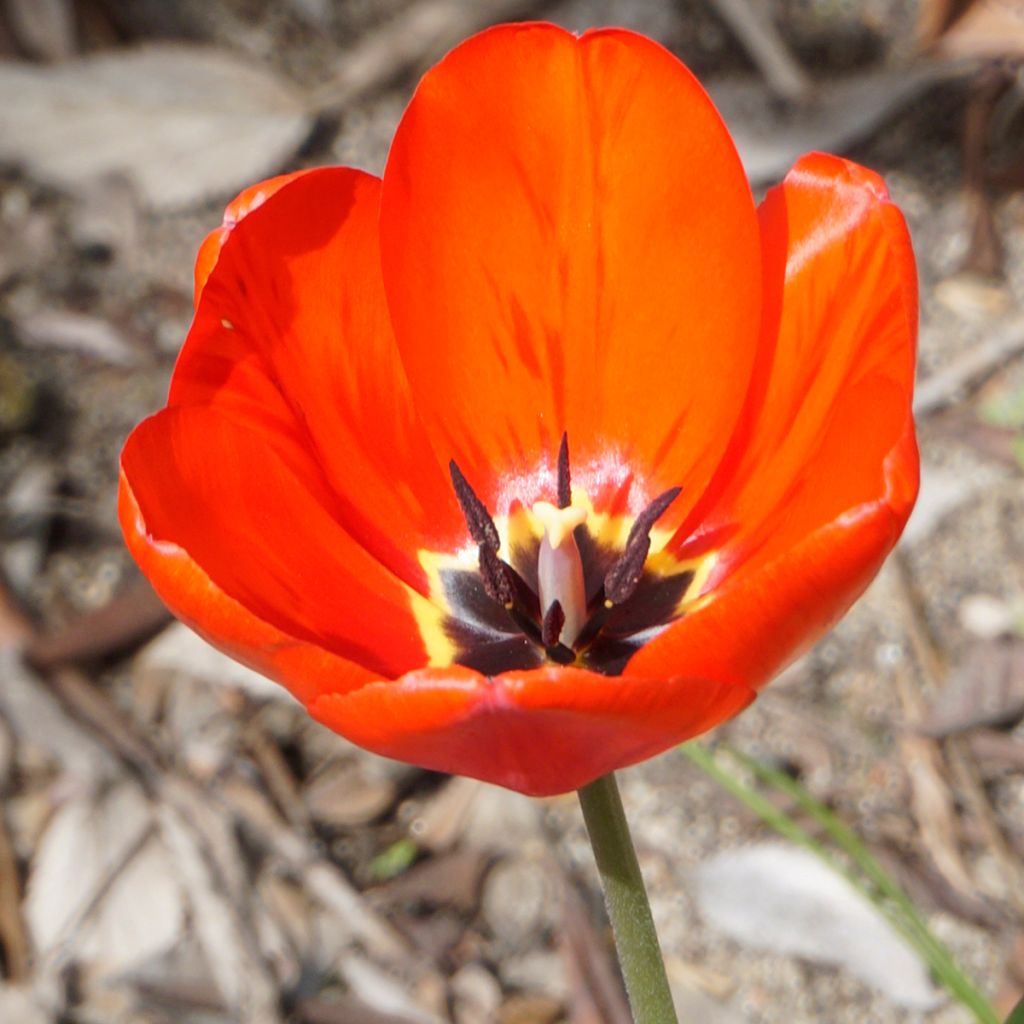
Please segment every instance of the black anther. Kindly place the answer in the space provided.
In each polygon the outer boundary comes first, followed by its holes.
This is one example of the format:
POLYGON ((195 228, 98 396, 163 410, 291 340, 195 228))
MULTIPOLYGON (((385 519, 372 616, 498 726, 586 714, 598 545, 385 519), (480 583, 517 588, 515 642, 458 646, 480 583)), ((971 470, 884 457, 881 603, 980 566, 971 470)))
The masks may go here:
POLYGON ((565 614, 560 601, 556 600, 549 606, 544 616, 541 631, 542 644, 546 647, 553 647, 558 644, 565 621, 565 614))
POLYGON ((549 660, 561 665, 568 665, 573 663, 576 659, 576 655, 573 649, 559 642, 557 645, 546 647, 545 652, 549 660))
POLYGON ((455 462, 451 460, 449 464, 450 473, 456 496, 466 521, 469 532, 473 540, 482 547, 486 547, 495 553, 499 550, 500 544, 499 534, 492 518, 485 505, 476 494, 455 462))
POLYGON ((508 568, 492 549, 485 544, 481 544, 479 548, 479 569, 484 588, 489 597, 503 605, 507 608, 511 608, 514 603, 515 591, 507 573, 508 568))
POLYGON ((560 444, 557 463, 558 477, 558 506, 563 509, 571 506, 571 483, 567 432, 564 432, 560 444))
POLYGON ((674 487, 655 498, 636 519, 631 529, 622 555, 612 566, 605 577, 604 586, 606 600, 614 604, 621 604, 631 596, 639 583, 650 548, 650 531, 658 519, 681 492, 681 487, 674 487))

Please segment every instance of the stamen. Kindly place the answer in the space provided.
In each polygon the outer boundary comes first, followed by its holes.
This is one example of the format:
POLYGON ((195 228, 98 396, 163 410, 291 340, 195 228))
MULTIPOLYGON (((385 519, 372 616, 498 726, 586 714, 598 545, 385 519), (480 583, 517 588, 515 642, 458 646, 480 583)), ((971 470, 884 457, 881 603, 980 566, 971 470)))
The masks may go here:
POLYGON ((561 641, 566 645, 572 645, 585 624, 587 616, 585 583, 581 557, 572 531, 585 522, 587 513, 583 507, 556 508, 548 502, 539 502, 531 509, 545 530, 538 554, 538 579, 540 603, 545 622, 553 604, 559 603, 564 616, 561 641))
POLYGON ((569 508, 571 504, 571 483, 567 432, 563 432, 558 454, 557 466, 558 472, 558 500, 559 508, 564 509, 569 508))
POLYGON ((467 524, 472 539, 480 546, 488 548, 495 553, 500 549, 500 538, 493 520, 485 505, 476 494, 455 462, 451 460, 449 464, 450 473, 454 490, 467 524))
POLYGON ((620 604, 628 599, 634 592, 639 583, 650 548, 650 531, 656 522, 680 493, 682 487, 674 487, 655 498, 636 519, 630 531, 623 553, 607 573, 604 583, 606 603, 620 604))
POLYGON ((543 621, 541 633, 542 641, 545 647, 553 647, 558 644, 565 621, 565 614, 559 601, 555 600, 548 609, 543 621))
POLYGON ((479 569, 484 588, 489 597, 503 605, 509 610, 513 607, 515 595, 513 585, 508 576, 507 567, 492 549, 485 544, 479 544, 479 569))

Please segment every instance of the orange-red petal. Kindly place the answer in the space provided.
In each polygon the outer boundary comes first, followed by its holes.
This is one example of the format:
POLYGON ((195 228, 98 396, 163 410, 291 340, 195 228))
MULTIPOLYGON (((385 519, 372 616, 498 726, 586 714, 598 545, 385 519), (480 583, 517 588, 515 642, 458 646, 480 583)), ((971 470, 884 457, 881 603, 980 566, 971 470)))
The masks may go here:
POLYGON ((626 667, 624 676, 677 673, 705 673, 707 678, 760 688, 840 619, 870 582, 899 537, 904 521, 883 501, 857 509, 805 537, 770 562, 741 569, 712 592, 706 604, 689 613, 635 654, 626 667))
POLYGON ((373 673, 321 647, 293 637, 259 618, 237 601, 225 594, 180 546, 165 540, 156 540, 151 536, 128 480, 122 471, 119 495, 119 517, 128 549, 161 598, 178 618, 212 643, 239 661, 281 683, 301 702, 308 704, 324 692, 342 692, 377 678, 373 673))
POLYGON ((562 430, 568 431, 576 465, 605 461, 642 471, 647 492, 682 484, 685 493, 671 519, 702 491, 728 440, 745 394, 756 350, 760 287, 757 224, 749 188, 726 128, 698 83, 674 57, 652 41, 621 30, 597 31, 578 38, 552 25, 499 26, 465 42, 425 75, 398 129, 383 179, 381 238, 385 287, 402 358, 438 450, 455 458, 488 503, 501 503, 503 480, 554 457, 562 430))
POLYGON ((706 508, 697 510, 708 537, 724 538, 702 603, 634 657, 626 672, 702 674, 718 664, 718 677, 759 686, 834 623, 867 585, 898 538, 917 494, 918 462, 911 410, 917 318, 916 273, 905 226, 878 176, 844 160, 815 154, 803 159, 761 206, 767 310, 762 355, 745 421, 706 508))
POLYGON ((525 672, 509 672, 490 679, 464 667, 413 672, 396 681, 372 683, 346 693, 327 693, 312 701, 309 711, 319 720, 369 750, 436 770, 463 774, 535 796, 549 795, 577 788, 610 771, 641 761, 708 729, 738 712, 753 699, 753 691, 745 686, 682 678, 661 679, 608 677, 580 670, 554 667, 525 672))
POLYGON ((143 422, 130 436, 122 454, 122 471, 139 510, 126 529, 145 529, 151 572, 165 547, 173 561, 181 549, 219 589, 255 617, 297 641, 321 648, 381 675, 395 676, 425 663, 426 655, 412 611, 413 594, 343 529, 337 518, 336 500, 311 453, 299 439, 280 430, 262 431, 243 425, 208 407, 170 407, 143 422))
POLYGON ((765 302, 759 361, 741 428, 699 515, 704 528, 732 524, 739 530, 720 572, 731 571, 736 562, 758 553, 767 560, 840 514, 889 491, 903 514, 908 514, 917 490, 917 454, 886 466, 889 453, 913 427, 911 409, 918 313, 916 271, 905 223, 877 174, 839 158, 813 153, 799 161, 780 186, 770 192, 760 208, 765 302))
POLYGON ((241 220, 287 183, 310 172, 305 170, 277 176, 251 186, 238 195, 226 208, 221 225, 207 235, 200 247, 194 269, 194 302, 197 306, 209 276, 217 262, 221 250, 232 230, 241 220))
POLYGON ((219 252, 172 382, 170 405, 209 405, 241 420, 266 419, 269 407, 280 408, 280 418, 291 419, 337 494, 337 513, 347 531, 403 579, 422 590, 427 586, 416 553, 418 547, 443 547, 463 538, 465 529, 445 473, 425 435, 394 342, 381 282, 377 219, 380 182, 371 176, 351 169, 329 168, 280 179, 255 207, 251 196, 219 252))

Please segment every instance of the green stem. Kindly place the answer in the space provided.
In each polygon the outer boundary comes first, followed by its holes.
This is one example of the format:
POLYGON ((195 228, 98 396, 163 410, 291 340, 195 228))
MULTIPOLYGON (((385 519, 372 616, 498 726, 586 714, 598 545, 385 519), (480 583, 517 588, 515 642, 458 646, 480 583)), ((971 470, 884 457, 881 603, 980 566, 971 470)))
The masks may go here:
POLYGON ((614 775, 609 774, 579 790, 579 798, 603 887, 606 903, 635 1024, 678 1024, 650 908, 614 775))

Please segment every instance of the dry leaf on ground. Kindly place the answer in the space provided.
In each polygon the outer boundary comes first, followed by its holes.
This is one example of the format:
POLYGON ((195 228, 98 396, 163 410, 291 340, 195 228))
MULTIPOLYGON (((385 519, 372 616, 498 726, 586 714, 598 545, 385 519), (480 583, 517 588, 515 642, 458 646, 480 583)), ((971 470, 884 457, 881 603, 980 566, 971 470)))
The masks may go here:
POLYGON ((132 182, 145 202, 155 208, 171 208, 229 194, 280 169, 305 139, 313 122, 301 94, 267 68, 223 50, 193 45, 157 44, 100 54, 47 68, 12 62, 0 63, 0 94, 19 98, 0 107, 0 158, 22 164, 42 181, 72 191, 106 174, 121 173, 132 182))
POLYGON ((754 185, 764 185, 780 180, 800 155, 813 150, 839 152, 869 136, 880 124, 917 98, 949 72, 936 65, 912 68, 871 70, 843 78, 835 78, 816 87, 813 100, 782 111, 772 104, 772 97, 760 78, 719 80, 708 83, 709 92, 729 127, 748 176, 754 185))
POLYGON ((139 786, 125 780, 100 795, 85 794, 64 804, 55 814, 40 843, 30 870, 25 915, 35 946, 41 956, 88 964, 98 976, 122 975, 171 949, 182 937, 185 921, 184 904, 169 855, 155 833, 155 818, 139 786))
POLYGON ((702 863, 695 876, 695 895, 703 917, 713 926, 744 946, 807 958, 814 962, 840 966, 882 992, 899 1005, 920 1010, 932 1008, 942 1000, 929 980, 927 969, 906 942, 850 884, 811 853, 772 842, 721 853, 702 863))

